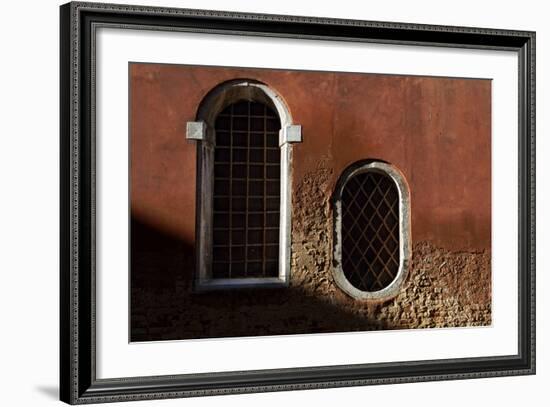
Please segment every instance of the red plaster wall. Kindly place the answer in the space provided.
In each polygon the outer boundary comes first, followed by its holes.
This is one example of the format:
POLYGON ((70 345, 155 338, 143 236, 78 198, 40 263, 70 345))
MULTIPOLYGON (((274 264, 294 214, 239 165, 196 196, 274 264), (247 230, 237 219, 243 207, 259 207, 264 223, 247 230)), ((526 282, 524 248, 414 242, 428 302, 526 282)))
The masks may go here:
MULTIPOLYGON (((219 83, 235 78, 250 78, 264 82, 278 92, 286 101, 295 123, 303 125, 303 143, 294 147, 293 180, 295 186, 320 163, 333 169, 330 182, 333 186, 344 167, 360 159, 373 158, 390 162, 403 172, 410 186, 413 242, 429 241, 437 246, 453 250, 490 248, 491 236, 491 80, 461 79, 365 74, 148 64, 130 64, 131 156, 131 208, 133 217, 193 246, 195 233, 195 211, 196 145, 185 139, 186 122, 194 120, 199 103, 206 94, 219 83)), ((132 249, 136 245, 147 247, 160 243, 150 236, 133 234, 132 249)))

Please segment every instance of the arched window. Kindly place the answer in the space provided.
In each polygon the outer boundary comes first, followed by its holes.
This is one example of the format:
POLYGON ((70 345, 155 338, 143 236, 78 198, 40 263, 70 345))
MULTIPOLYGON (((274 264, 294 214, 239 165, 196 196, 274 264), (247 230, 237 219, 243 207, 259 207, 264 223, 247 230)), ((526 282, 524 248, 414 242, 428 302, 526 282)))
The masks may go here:
POLYGON ((291 181, 290 162, 292 143, 301 141, 301 127, 292 123, 290 112, 280 97, 264 83, 247 80, 236 80, 222 84, 210 91, 200 104, 196 122, 187 122, 187 138, 198 140, 198 171, 197 268, 195 286, 198 290, 227 288, 287 285, 290 271, 291 181))
POLYGON ((408 188, 404 176, 394 167, 381 161, 362 161, 347 168, 339 179, 334 196, 334 257, 335 261, 334 276, 337 283, 350 296, 360 299, 386 300, 398 294, 400 288, 407 275, 411 255, 410 242, 410 200, 408 188))

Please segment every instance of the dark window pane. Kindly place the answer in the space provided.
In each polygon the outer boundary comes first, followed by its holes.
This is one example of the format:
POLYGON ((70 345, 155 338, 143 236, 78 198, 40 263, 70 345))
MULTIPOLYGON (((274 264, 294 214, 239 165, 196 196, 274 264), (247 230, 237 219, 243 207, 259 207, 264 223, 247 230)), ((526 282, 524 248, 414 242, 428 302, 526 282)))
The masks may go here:
POLYGON ((267 259, 271 259, 276 260, 278 257, 279 252, 279 248, 278 245, 272 245, 266 247, 266 254, 265 254, 267 259))
POLYGON ((232 177, 235 178, 240 178, 245 179, 247 176, 247 168, 246 164, 234 164, 232 167, 232 177))
POLYGON ((227 163, 227 165, 221 164, 215 164, 214 169, 214 174, 216 178, 221 178, 230 176, 229 175, 230 167, 227 163))
POLYGON ((232 240, 231 243, 233 245, 244 245, 245 241, 245 231, 243 230, 233 230, 231 233, 232 240))
POLYGON ((251 211, 263 211, 264 209, 264 199, 262 198, 249 198, 248 203, 250 212, 251 211))
POLYGON ((217 147, 215 151, 214 157, 216 162, 228 162, 230 159, 230 152, 229 148, 221 147, 217 147))
POLYGON ((269 131, 277 131, 281 128, 279 119, 277 118, 270 118, 266 120, 266 130, 269 131))
POLYGON ((247 132, 233 132, 232 137, 232 146, 237 147, 247 147, 248 145, 248 136, 247 132))
POLYGON ((250 113, 251 115, 260 116, 264 115, 266 111, 266 106, 260 103, 251 103, 250 106, 250 113))
POLYGON ((232 224, 232 228, 244 228, 245 226, 246 219, 246 215, 242 214, 232 214, 231 217, 232 224))
POLYGON ((228 278, 229 276, 229 263, 213 263, 212 270, 213 278, 228 278))
POLYGON ((232 257, 232 261, 237 261, 241 262, 244 261, 245 257, 245 250, 244 246, 233 246, 231 250, 232 257))
POLYGON ((247 252, 247 256, 248 260, 254 261, 255 260, 262 260, 263 251, 261 246, 248 246, 247 252))
POLYGON ((277 181, 270 180, 266 182, 266 187, 267 195, 271 196, 278 195, 280 190, 280 183, 281 182, 277 181))
POLYGON ((279 136, 278 132, 271 132, 266 134, 266 146, 269 147, 279 147, 279 136))
POLYGON ((232 158, 234 162, 239 162, 243 163, 247 161, 247 150, 245 149, 239 149, 233 148, 232 151, 232 158))
POLYGON ((216 131, 216 145, 219 146, 229 146, 231 141, 230 132, 226 131, 223 131, 219 130, 221 131, 216 131))
POLYGON ((280 123, 276 113, 263 104, 244 100, 228 106, 220 113, 216 121, 216 139, 214 171, 214 188, 213 211, 214 218, 213 278, 275 277, 278 275, 279 210, 280 170, 280 150, 278 146, 278 134, 280 123))
POLYGON ((228 228, 229 226, 229 218, 227 215, 223 214, 216 213, 216 211, 214 211, 214 229, 228 228))
POLYGON ((238 102, 233 105, 233 114, 236 115, 248 115, 249 111, 249 102, 245 101, 240 101, 242 102, 238 102))
POLYGON ((248 117, 235 117, 234 115, 233 119, 232 128, 234 130, 247 131, 248 129, 248 117))
POLYGON ((264 118, 262 117, 252 117, 250 120, 250 130, 255 132, 256 131, 264 132, 264 118))
MULTIPOLYGON (((259 152, 255 153, 257 154, 251 155, 250 156, 250 160, 249 158, 250 163, 256 164, 265 162, 264 161, 264 156, 263 151, 259 152)), ((263 172, 261 176, 263 177, 263 172)))
POLYGON ((264 182, 262 181, 249 181, 249 194, 254 196, 258 196, 263 195, 264 191, 264 182))
POLYGON ((279 230, 277 229, 270 229, 266 230, 266 244, 274 244, 278 243, 279 239, 279 230))
POLYGON ((232 198, 231 203, 232 201, 232 208, 231 208, 233 213, 246 211, 246 202, 244 199, 240 198, 232 198))
POLYGON ((243 262, 232 262, 231 267, 231 278, 242 278, 246 277, 245 267, 245 263, 243 262))
MULTIPOLYGON (((232 183, 232 196, 241 196, 246 194, 246 191, 247 185, 246 181, 241 179, 233 178, 232 183)), ((238 205, 241 206, 245 206, 243 205, 238 205)))
POLYGON ((225 115, 219 115, 216 121, 216 131, 229 130, 230 128, 230 117, 225 115))
POLYGON ((249 152, 249 158, 250 162, 263 162, 264 160, 264 150, 262 149, 251 149, 249 152))
POLYGON ((229 244, 229 234, 228 230, 215 230, 213 234, 213 244, 216 245, 225 245, 229 244))
POLYGON ((263 178, 264 174, 264 166, 262 165, 250 165, 249 170, 249 174, 250 178, 263 178))
POLYGON ((250 229, 248 232, 248 241, 251 243, 257 243, 262 242, 263 238, 263 234, 264 234, 263 230, 256 230, 250 229))
POLYGON ((221 179, 223 180, 215 180, 214 185, 214 195, 228 195, 229 193, 229 181, 225 180, 221 179))
POLYGON ((273 261, 271 262, 266 262, 265 271, 266 276, 270 276, 274 277, 278 276, 278 263, 277 261, 273 261))
POLYGON ((262 262, 250 262, 248 263, 247 276, 250 277, 263 277, 262 262))
POLYGON ((271 163, 279 163, 280 161, 280 149, 278 148, 268 148, 266 152, 266 162, 271 163))
POLYGON ((270 227, 277 227, 279 224, 279 218, 278 214, 269 213, 266 217, 266 225, 270 227))
POLYGON ((280 177, 280 166, 267 166, 266 169, 266 174, 268 179, 273 179, 279 181, 280 177))
POLYGON ((222 262, 225 261, 229 261, 229 249, 226 247, 220 247, 214 246, 213 250, 214 258, 218 261, 222 262))
POLYGON ((250 147, 264 147, 265 141, 265 137, 263 132, 259 133, 251 133, 250 136, 250 147))
POLYGON ((228 211, 229 209, 229 199, 224 197, 225 198, 214 198, 214 210, 217 211, 228 211))
POLYGON ((278 210, 278 209, 280 205, 280 199, 278 198, 267 198, 266 201, 266 210, 272 211, 274 210, 278 210))
POLYGON ((249 227, 260 228, 264 227, 263 226, 264 220, 264 215, 262 214, 249 214, 248 217, 248 223, 249 227))

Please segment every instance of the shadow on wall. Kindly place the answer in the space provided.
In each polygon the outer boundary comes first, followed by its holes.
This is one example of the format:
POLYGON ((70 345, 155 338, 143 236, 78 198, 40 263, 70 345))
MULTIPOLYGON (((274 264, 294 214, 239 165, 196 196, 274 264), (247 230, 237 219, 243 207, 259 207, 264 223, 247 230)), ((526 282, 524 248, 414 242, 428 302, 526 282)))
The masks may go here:
POLYGON ((285 288, 228 290, 199 293, 192 292, 192 281, 194 270, 194 246, 132 215, 131 227, 131 341, 173 340, 178 339, 270 335, 315 333, 391 329, 386 322, 377 320, 373 313, 376 309, 366 305, 352 309, 343 309, 341 300, 332 296, 319 297, 299 286, 293 286, 285 288))
POLYGON ((131 288, 147 288, 149 293, 160 292, 176 287, 177 279, 182 277, 182 270, 191 270, 194 266, 194 243, 186 241, 172 233, 165 231, 159 226, 141 220, 132 212, 130 228, 130 274, 131 288))
MULTIPOLYGON (((131 341, 144 341, 318 333, 420 328, 478 326, 490 325, 491 321, 491 256, 489 250, 452 251, 438 247, 427 241, 414 243, 412 264, 408 278, 396 298, 384 303, 361 302, 350 298, 337 287, 332 278, 329 248, 331 244, 324 226, 319 229, 304 221, 310 218, 297 216, 295 226, 312 231, 306 234, 296 233, 293 245, 293 272, 289 288, 227 290, 198 293, 192 291, 194 264, 194 249, 191 243, 135 217, 132 218, 131 267, 131 341)), ((314 210, 314 218, 322 217, 314 210)))

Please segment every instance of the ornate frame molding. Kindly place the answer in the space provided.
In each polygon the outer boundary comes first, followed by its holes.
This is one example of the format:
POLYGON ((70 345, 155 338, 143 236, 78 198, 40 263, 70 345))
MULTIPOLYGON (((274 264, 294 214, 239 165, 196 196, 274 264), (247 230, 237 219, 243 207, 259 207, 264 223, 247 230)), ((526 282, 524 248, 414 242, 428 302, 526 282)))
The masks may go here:
POLYGON ((535 32, 523 31, 290 16, 74 2, 61 6, 60 11, 60 215, 60 398, 67 403, 76 404, 227 394, 349 386, 535 374, 535 98, 535 32), (518 297, 519 301, 518 353, 504 356, 314 367, 219 373, 101 379, 96 378, 95 313, 95 33, 96 27, 205 33, 412 45, 514 51, 519 57, 519 167, 518 297))

